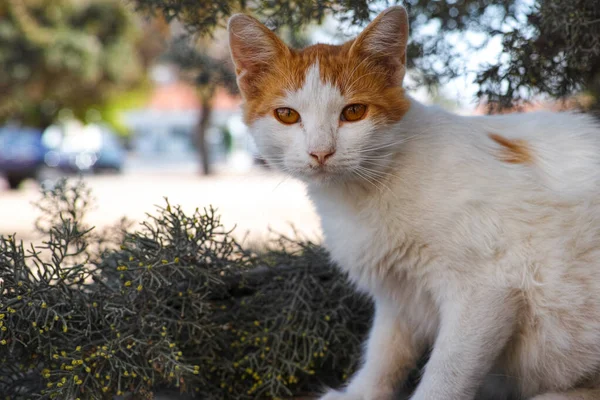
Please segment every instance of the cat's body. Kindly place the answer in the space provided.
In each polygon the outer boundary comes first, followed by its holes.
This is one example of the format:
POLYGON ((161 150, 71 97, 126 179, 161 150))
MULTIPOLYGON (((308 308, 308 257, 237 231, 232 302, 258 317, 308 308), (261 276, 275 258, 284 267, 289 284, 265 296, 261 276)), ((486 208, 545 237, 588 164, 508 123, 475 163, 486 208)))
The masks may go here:
MULTIPOLYGON (((588 167, 597 170, 600 166, 600 148, 592 133, 590 121, 584 117, 546 113, 488 118, 468 118, 449 115, 439 110, 416 105, 404 118, 403 131, 413 118, 412 111, 419 115, 424 133, 406 142, 391 175, 379 177, 376 189, 367 183, 308 188, 321 218, 326 245, 336 263, 346 270, 358 287, 382 301, 391 303, 422 344, 422 349, 434 345, 444 305, 472 286, 490 294, 501 286, 515 304, 508 317, 498 316, 498 323, 511 319, 514 324, 508 344, 502 351, 491 372, 507 378, 503 388, 494 386, 493 391, 502 392, 517 385, 525 399, 539 392, 569 389, 600 366, 600 193, 590 187, 578 187, 576 182, 563 181, 565 191, 533 183, 540 180, 535 166, 507 163, 497 158, 502 147, 488 136, 490 131, 505 137, 529 138, 528 144, 552 135, 558 139, 548 150, 558 157, 568 151, 595 151, 598 156, 588 167), (579 126, 582 131, 573 133, 572 126, 579 126)), ((562 159, 566 170, 580 160, 562 159)), ((506 310, 490 309, 486 313, 501 315, 506 310)))
POLYGON ((324 398, 350 400, 389 400, 426 349, 434 347, 414 400, 470 400, 483 391, 498 399, 600 399, 600 132, 590 117, 574 114, 539 113, 493 117, 461 117, 422 105, 404 95, 401 87, 406 33, 406 14, 402 8, 393 8, 381 16, 354 41, 338 47, 318 46, 300 52, 292 51, 250 17, 239 16, 230 23, 232 51, 245 103, 246 119, 264 156, 272 163, 306 181, 323 226, 326 246, 334 260, 358 286, 376 300, 376 314, 364 365, 344 392, 331 392, 324 398))

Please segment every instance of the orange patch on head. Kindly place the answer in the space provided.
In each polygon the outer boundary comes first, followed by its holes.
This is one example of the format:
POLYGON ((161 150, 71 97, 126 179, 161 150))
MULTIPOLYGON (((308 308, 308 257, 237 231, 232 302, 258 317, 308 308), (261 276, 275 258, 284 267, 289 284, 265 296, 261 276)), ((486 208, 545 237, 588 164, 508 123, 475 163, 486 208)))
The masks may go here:
POLYGON ((387 123, 399 121, 411 106, 401 86, 405 71, 406 57, 406 43, 408 35, 408 17, 403 7, 391 7, 382 13, 355 39, 339 46, 319 44, 300 50, 290 49, 272 32, 252 17, 240 15, 232 17, 229 24, 230 45, 240 88, 245 101, 244 114, 246 123, 250 123, 263 116, 273 113, 274 109, 282 107, 295 107, 291 104, 284 104, 285 93, 299 90, 304 83, 307 73, 312 66, 318 66, 322 83, 336 86, 349 104, 363 104, 367 106, 368 117, 379 123, 387 123))
POLYGON ((258 75, 253 77, 252 92, 245 95, 246 102, 244 110, 246 122, 250 123, 256 119, 272 112, 275 107, 289 106, 281 103, 286 93, 299 90, 304 83, 307 72, 311 66, 318 65, 322 82, 334 85, 346 99, 348 104, 363 104, 367 106, 370 118, 382 123, 399 121, 409 109, 410 103, 400 85, 394 83, 389 69, 375 60, 360 58, 352 53, 350 49, 353 41, 340 46, 318 44, 302 50, 292 50, 286 58, 278 59, 258 75))
POLYGON ((497 143, 502 146, 497 156, 498 159, 504 162, 514 164, 529 164, 533 163, 533 155, 527 141, 520 139, 509 139, 497 134, 491 133, 488 136, 497 143))

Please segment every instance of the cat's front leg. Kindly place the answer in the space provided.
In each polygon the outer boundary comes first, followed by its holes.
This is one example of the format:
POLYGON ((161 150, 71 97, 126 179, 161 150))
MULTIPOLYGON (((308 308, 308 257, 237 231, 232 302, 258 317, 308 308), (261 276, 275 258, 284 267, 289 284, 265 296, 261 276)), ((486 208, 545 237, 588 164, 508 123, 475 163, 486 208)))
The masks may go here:
POLYGON ((508 289, 496 289, 480 286, 457 290, 453 296, 444 300, 441 311, 441 324, 439 333, 422 379, 411 400, 472 400, 497 358, 507 343, 513 332, 516 318, 518 297, 508 289))
POLYGON ((391 400, 398 385, 406 380, 410 371, 414 368, 420 354, 421 346, 415 341, 413 333, 399 314, 398 307, 386 301, 376 301, 376 308, 374 321, 366 347, 366 357, 363 366, 355 375, 345 390, 341 391, 330 391, 320 400, 391 400))

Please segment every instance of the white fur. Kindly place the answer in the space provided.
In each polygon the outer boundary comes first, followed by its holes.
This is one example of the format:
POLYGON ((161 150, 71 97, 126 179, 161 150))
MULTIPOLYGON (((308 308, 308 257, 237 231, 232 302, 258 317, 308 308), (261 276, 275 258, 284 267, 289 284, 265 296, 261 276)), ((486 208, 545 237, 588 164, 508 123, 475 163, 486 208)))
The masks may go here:
MULTIPOLYGON (((461 117, 411 101, 410 109, 400 122, 383 128, 367 120, 340 125, 337 120, 346 100, 330 83, 320 81, 317 64, 309 72, 303 89, 287 95, 280 106, 292 107, 301 114, 302 124, 284 126, 268 115, 250 126, 262 153, 276 165, 307 182, 310 195, 321 217, 325 243, 334 261, 348 273, 359 289, 371 294, 376 300, 377 315, 367 349, 364 366, 344 392, 330 392, 324 399, 387 400, 427 346, 434 348, 414 400, 470 400, 486 387, 494 387, 496 398, 529 398, 551 392, 566 392, 598 378, 600 359, 600 147, 598 126, 588 116, 566 113, 537 113, 489 117, 461 117), (532 163, 512 164, 500 161, 501 145, 489 138, 489 133, 526 141, 533 156, 532 163), (308 154, 313 149, 336 149, 324 170, 318 169, 308 154), (503 390, 492 384, 496 377, 503 377, 503 390)), ((567 394, 548 395, 544 398, 572 399, 567 394)), ((584 400, 595 398, 593 392, 584 392, 584 400)))
POLYGON ((385 135, 380 139, 367 140, 369 136, 376 132, 376 125, 368 119, 340 126, 339 115, 348 103, 337 88, 328 82, 322 82, 319 73, 319 67, 317 63, 308 69, 303 86, 297 91, 288 92, 277 107, 289 107, 299 112, 302 121, 297 124, 283 125, 270 115, 257 120, 251 128, 256 142, 263 156, 269 160, 272 164, 301 179, 324 183, 338 180, 349 174, 357 175, 356 169, 361 161, 358 156, 366 143, 372 143, 373 147, 387 144, 385 135), (330 157, 324 171, 310 155, 310 152, 335 151, 334 155, 330 157))

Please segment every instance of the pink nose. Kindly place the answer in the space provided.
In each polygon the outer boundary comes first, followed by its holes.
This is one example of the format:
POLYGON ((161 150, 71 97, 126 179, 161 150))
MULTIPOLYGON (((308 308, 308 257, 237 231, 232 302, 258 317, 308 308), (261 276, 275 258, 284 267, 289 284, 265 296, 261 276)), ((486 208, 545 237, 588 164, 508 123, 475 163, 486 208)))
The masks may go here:
POLYGON ((315 159, 320 164, 325 164, 326 160, 330 157, 335 153, 335 150, 329 150, 327 151, 314 151, 309 153, 311 157, 315 159))

